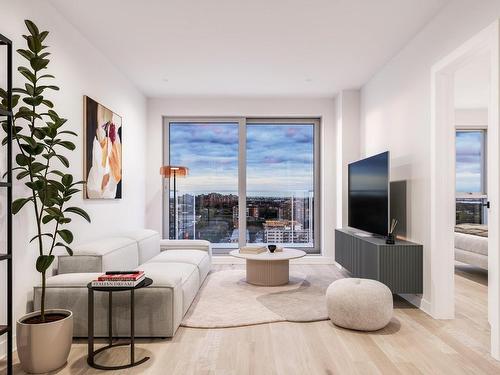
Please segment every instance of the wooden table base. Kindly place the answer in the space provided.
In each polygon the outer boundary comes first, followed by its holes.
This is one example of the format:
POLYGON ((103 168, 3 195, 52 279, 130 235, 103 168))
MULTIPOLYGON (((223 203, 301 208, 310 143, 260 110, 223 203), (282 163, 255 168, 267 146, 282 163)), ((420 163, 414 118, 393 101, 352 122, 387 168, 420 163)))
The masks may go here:
POLYGON ((289 282, 289 260, 256 260, 246 259, 246 281, 251 284, 261 286, 275 286, 284 285, 289 282))

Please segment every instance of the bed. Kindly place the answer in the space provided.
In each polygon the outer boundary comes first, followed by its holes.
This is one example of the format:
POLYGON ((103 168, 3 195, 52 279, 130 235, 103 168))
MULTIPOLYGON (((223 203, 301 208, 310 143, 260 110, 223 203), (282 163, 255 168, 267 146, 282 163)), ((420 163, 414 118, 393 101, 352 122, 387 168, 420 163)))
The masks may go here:
POLYGON ((488 230, 487 225, 477 224, 459 224, 455 226, 455 260, 471 265, 487 270, 488 268, 488 230))

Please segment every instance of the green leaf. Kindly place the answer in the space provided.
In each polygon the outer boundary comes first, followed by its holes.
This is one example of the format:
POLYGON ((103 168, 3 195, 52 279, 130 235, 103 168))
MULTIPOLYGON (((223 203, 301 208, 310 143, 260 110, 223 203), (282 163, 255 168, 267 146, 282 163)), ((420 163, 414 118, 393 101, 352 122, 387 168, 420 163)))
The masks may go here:
POLYGON ((38 36, 39 35, 39 31, 36 25, 30 20, 24 20, 25 24, 29 32, 34 36, 38 36))
POLYGON ((41 42, 43 42, 43 41, 47 36, 49 33, 48 31, 44 31, 40 33, 39 36, 41 42))
POLYGON ((62 181, 63 185, 67 187, 71 186, 71 185, 73 181, 73 176, 69 174, 65 174, 62 178, 62 181))
POLYGON ((37 235, 31 238, 29 242, 31 243, 32 242, 37 239, 37 238, 46 236, 47 237, 53 238, 53 235, 50 233, 44 233, 40 235, 37 235))
POLYGON ((34 94, 35 90, 33 85, 28 83, 25 83, 25 88, 27 93, 31 96, 35 96, 34 94))
POLYGON ((58 208, 54 207, 48 207, 50 208, 46 208, 45 210, 47 213, 55 218, 63 217, 63 214, 58 208))
POLYGON ((18 49, 17 52, 19 54, 25 58, 25 59, 29 60, 35 56, 32 51, 22 49, 18 49))
POLYGON ((73 235, 72 232, 66 229, 62 229, 64 230, 58 230, 57 232, 62 239, 68 244, 72 243, 73 239, 73 235))
POLYGON ((24 171, 17 174, 16 179, 19 180, 20 180, 26 177, 30 174, 29 171, 24 171))
POLYGON ((62 134, 69 134, 74 136, 78 136, 79 135, 75 132, 66 130, 65 131, 61 131, 58 133, 59 135, 62 134))
POLYGON ((45 224, 49 223, 50 221, 54 219, 54 217, 50 215, 45 215, 42 219, 42 223, 45 224))
POLYGON ((42 99, 42 104, 46 105, 47 107, 52 108, 54 107, 54 105, 50 100, 44 99, 43 101, 42 99))
POLYGON ((64 247, 70 256, 73 256, 73 250, 71 248, 64 244, 60 242, 57 242, 55 245, 55 247, 64 247))
POLYGON ((69 141, 62 141, 58 144, 72 151, 76 148, 75 144, 69 141))
POLYGON ((35 106, 35 107, 40 105, 44 99, 43 100, 43 96, 39 96, 41 95, 34 97, 24 97, 23 100, 25 103, 31 106, 35 106))
POLYGON ((72 188, 73 189, 68 189, 66 192, 66 196, 68 196, 72 195, 81 191, 82 190, 78 189, 72 188))
POLYGON ((49 78, 54 78, 56 77, 50 74, 43 74, 45 75, 41 75, 38 79, 49 78))
POLYGON ((32 182, 30 181, 26 182, 25 185, 32 190, 37 191, 43 189, 45 184, 44 183, 42 180, 37 180, 32 182))
POLYGON ((33 162, 31 165, 31 170, 33 174, 39 173, 40 172, 46 169, 47 167, 46 165, 38 162, 33 162))
POLYGON ((63 184, 58 181, 54 180, 48 180, 49 184, 53 186, 58 190, 62 192, 63 192, 67 189, 66 188, 63 184))
POLYGON ((59 87, 58 87, 54 85, 42 85, 44 86, 40 86, 38 87, 42 90, 49 89, 57 91, 59 90, 59 87))
POLYGON ((70 218, 58 218, 60 219, 56 219, 59 224, 67 224, 71 222, 73 220, 70 218))
POLYGON ((30 60, 30 64, 32 68, 36 71, 39 71, 43 69, 48 65, 49 61, 48 59, 44 59, 39 57, 38 55, 30 60))
POLYGON ((47 184, 44 189, 39 191, 39 195, 40 199, 44 204, 45 206, 49 207, 49 208, 58 203, 58 199, 59 195, 57 187, 56 187, 51 184, 47 184))
POLYGON ((18 213, 24 205, 32 200, 32 198, 20 198, 13 201, 12 206, 12 211, 14 215, 18 213))
POLYGON ((20 66, 22 67, 18 67, 18 71, 24 76, 31 82, 34 84, 36 83, 36 77, 28 68, 24 67, 20 66))
POLYGON ((69 166, 69 162, 67 158, 61 155, 56 155, 58 154, 54 155, 57 157, 64 166, 68 168, 69 166))
POLYGON ((90 217, 85 210, 82 209, 78 207, 69 207, 65 209, 64 212, 68 212, 76 214, 82 217, 90 223, 91 221, 90 217))
POLYGON ((56 257, 52 255, 40 255, 37 259, 36 264, 36 268, 38 272, 43 273, 48 269, 56 257))
POLYGON ((30 160, 30 158, 22 154, 17 154, 15 160, 16 158, 16 163, 20 166, 26 166, 29 164, 30 160))

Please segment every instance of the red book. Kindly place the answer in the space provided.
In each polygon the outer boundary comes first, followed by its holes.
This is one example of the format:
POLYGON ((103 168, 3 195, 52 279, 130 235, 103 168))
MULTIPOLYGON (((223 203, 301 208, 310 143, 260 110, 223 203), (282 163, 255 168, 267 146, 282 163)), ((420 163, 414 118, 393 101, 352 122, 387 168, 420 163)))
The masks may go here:
POLYGON ((127 273, 105 274, 102 275, 98 277, 99 282, 100 281, 135 281, 145 277, 144 272, 145 271, 137 271, 139 272, 127 273))

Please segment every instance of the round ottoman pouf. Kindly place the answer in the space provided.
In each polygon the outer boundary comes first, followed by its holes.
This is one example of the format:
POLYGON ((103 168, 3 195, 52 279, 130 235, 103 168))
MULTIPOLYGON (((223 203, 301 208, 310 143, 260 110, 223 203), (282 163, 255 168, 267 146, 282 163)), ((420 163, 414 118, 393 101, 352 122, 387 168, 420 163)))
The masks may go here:
POLYGON ((328 315, 334 324, 345 328, 363 331, 371 331, 378 330, 386 326, 390 322, 393 312, 393 298, 390 289, 385 285, 377 281, 368 279, 348 278, 333 281, 333 283, 328 287, 326 294, 328 315))

